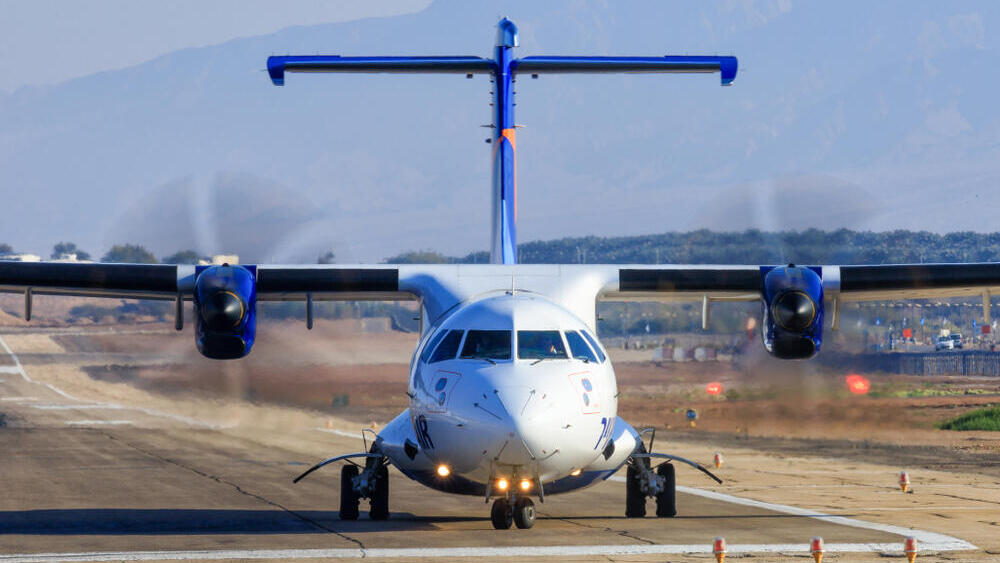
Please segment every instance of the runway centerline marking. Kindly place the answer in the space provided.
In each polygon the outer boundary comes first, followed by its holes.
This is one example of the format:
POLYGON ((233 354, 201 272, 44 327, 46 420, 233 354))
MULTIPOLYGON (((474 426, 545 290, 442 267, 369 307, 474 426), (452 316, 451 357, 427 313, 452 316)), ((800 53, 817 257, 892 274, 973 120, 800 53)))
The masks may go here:
POLYGON ((127 420, 78 420, 76 421, 65 421, 66 425, 77 426, 106 425, 129 425, 133 424, 133 421, 127 420))

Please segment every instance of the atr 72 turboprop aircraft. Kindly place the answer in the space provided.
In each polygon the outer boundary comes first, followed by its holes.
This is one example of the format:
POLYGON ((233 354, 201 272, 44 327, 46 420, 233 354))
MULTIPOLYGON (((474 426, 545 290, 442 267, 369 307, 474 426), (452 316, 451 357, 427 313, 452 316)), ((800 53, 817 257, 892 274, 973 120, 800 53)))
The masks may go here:
POLYGON ((515 127, 512 85, 518 76, 554 73, 720 73, 723 86, 733 82, 738 60, 728 56, 602 57, 512 56, 519 39, 515 25, 505 18, 499 22, 494 58, 289 56, 271 57, 266 65, 273 83, 280 86, 289 72, 432 73, 487 74, 493 86, 493 199, 491 265, 235 265, 207 266, 127 264, 0 263, 0 290, 25 294, 25 319, 30 319, 33 295, 42 294, 173 300, 176 305, 176 329, 182 329, 184 301, 193 301, 196 348, 210 359, 233 359, 248 356, 254 341, 258 300, 304 301, 310 329, 314 300, 418 300, 421 309, 422 333, 409 370, 409 408, 383 428, 367 451, 337 456, 317 464, 296 480, 330 463, 346 459, 341 476, 340 516, 356 520, 361 497, 369 499, 371 519, 389 518, 389 463, 409 478, 440 491, 494 499, 490 518, 497 529, 532 527, 535 515, 533 500, 594 485, 627 465, 626 517, 645 516, 647 497, 655 497, 657 517, 676 514, 674 460, 702 467, 676 456, 649 451, 639 432, 618 416, 615 373, 596 335, 596 303, 600 300, 700 301, 706 329, 713 301, 760 301, 762 342, 768 353, 783 359, 808 359, 820 351, 826 308, 836 331, 841 303, 856 300, 981 295, 988 322, 991 292, 1000 287, 1000 264, 839 266, 675 265, 519 265, 516 259, 515 127), (652 459, 666 460, 654 469, 652 459))

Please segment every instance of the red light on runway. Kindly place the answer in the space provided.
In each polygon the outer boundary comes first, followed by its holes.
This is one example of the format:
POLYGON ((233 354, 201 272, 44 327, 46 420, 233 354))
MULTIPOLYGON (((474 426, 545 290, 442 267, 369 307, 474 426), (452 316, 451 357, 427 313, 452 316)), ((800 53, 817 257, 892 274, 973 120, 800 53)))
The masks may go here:
POLYGON ((710 382, 706 387, 706 393, 710 395, 720 395, 723 391, 723 387, 721 383, 717 382, 710 382))
POLYGON ((845 377, 848 388, 851 393, 860 395, 867 394, 870 389, 870 383, 868 379, 860 375, 855 374, 851 374, 845 377))

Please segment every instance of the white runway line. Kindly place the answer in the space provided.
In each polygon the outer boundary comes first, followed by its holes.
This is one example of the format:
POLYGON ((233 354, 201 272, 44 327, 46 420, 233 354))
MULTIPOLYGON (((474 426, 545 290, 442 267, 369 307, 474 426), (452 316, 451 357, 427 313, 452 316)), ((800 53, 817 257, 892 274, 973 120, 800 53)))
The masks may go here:
POLYGON ((66 425, 77 426, 109 425, 130 425, 134 422, 127 420, 79 420, 77 421, 69 421, 65 422, 66 425))
POLYGON ((18 366, 14 365, 13 366, 9 365, 0 366, 0 373, 9 374, 20 374, 18 366))
MULTIPOLYGON (((680 545, 647 545, 533 546, 491 547, 326 549, 151 551, 119 552, 67 553, 16 554, 0 556, 0 563, 99 562, 122 561, 291 559, 430 558, 444 560, 456 558, 496 558, 574 556, 612 556, 678 554, 712 554, 711 541, 702 544, 680 545)), ((807 558, 810 544, 732 544, 728 546, 728 553, 800 553, 807 558)), ((827 543, 824 548, 828 552, 902 553, 903 540, 895 543, 827 543)))
POLYGON ((19 374, 28 382, 34 382, 31 378, 27 376, 16 354, 14 354, 1 335, 0 338, 0 345, 8 355, 10 355, 15 364, 14 371, 9 372, 19 374))
POLYGON ((81 404, 77 405, 67 404, 38 404, 36 405, 32 405, 32 408, 43 410, 80 410, 91 409, 114 410, 121 410, 123 407, 113 404, 81 404))
POLYGON ((15 397, 4 397, 0 398, 0 401, 9 401, 15 402, 34 401, 39 399, 36 397, 30 397, 19 396, 15 397))
MULTIPOLYGON (((155 417, 166 418, 194 426, 217 429, 222 427, 219 425, 208 423, 186 416, 173 414, 153 409, 138 407, 126 407, 111 403, 101 403, 74 407, 68 405, 61 407, 51 407, 55 408, 94 408, 117 409, 127 409, 137 411, 155 417)), ((15 361, 15 366, 2 366, 6 368, 12 368, 11 373, 18 373, 28 382, 42 385, 61 396, 72 401, 84 402, 84 401, 48 383, 35 382, 26 373, 17 357, 0 335, 0 346, 15 361)), ((13 400, 17 398, 11 398, 6 400, 13 400)), ((35 408, 42 408, 40 405, 35 408)))
MULTIPOLYGON (((963 540, 942 534, 897 526, 870 522, 826 514, 819 511, 743 498, 707 490, 677 485, 676 490, 679 492, 734 504, 759 508, 776 512, 795 515, 817 519, 822 521, 845 526, 879 531, 902 536, 913 536, 924 549, 936 551, 974 550, 979 548, 963 540)), ((608 480, 625 483, 625 478, 618 476, 612 476, 608 480)), ((731 547, 730 552, 736 551, 731 547)))

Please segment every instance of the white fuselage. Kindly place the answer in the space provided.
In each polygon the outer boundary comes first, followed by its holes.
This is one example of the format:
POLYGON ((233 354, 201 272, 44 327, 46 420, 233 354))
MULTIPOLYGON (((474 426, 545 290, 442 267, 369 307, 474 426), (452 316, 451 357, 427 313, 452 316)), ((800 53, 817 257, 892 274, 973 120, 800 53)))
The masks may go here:
POLYGON ((612 474, 628 459, 638 442, 635 430, 617 416, 617 386, 610 360, 584 322, 564 308, 540 295, 528 292, 499 291, 459 305, 423 335, 411 362, 409 386, 410 407, 380 432, 379 447, 404 474, 431 487, 455 493, 495 496, 506 494, 494 487, 502 477, 522 495, 554 494, 586 486, 612 474), (530 481, 530 488, 519 489, 521 481, 530 481), (447 467, 444 477, 437 469, 447 467))

